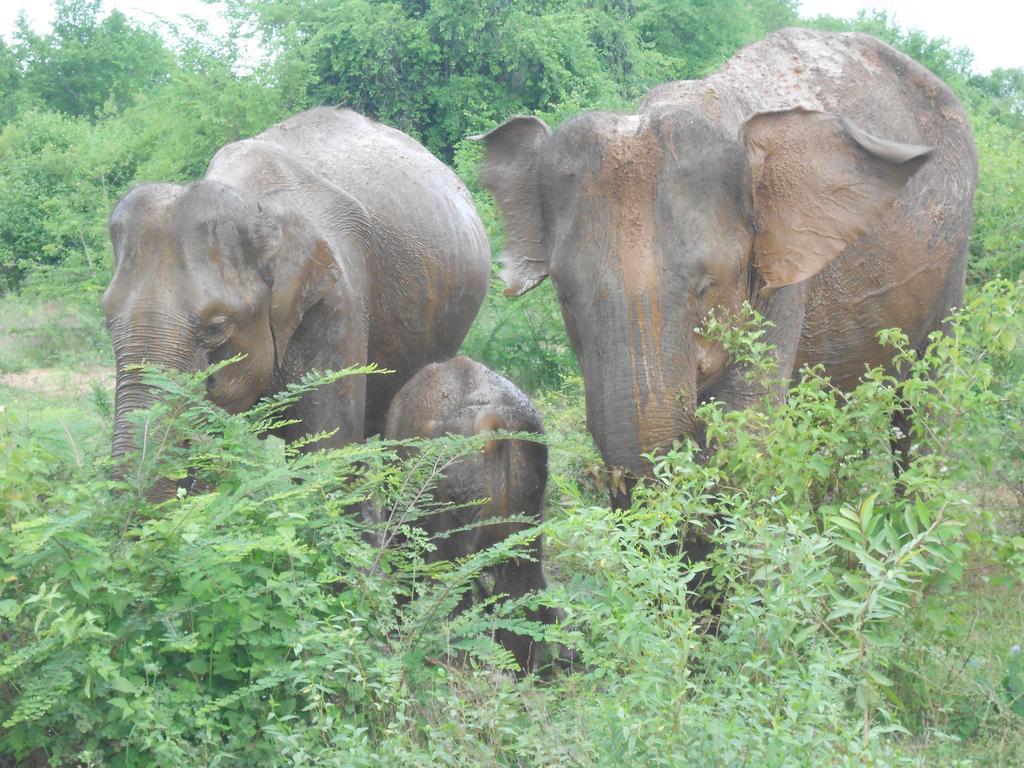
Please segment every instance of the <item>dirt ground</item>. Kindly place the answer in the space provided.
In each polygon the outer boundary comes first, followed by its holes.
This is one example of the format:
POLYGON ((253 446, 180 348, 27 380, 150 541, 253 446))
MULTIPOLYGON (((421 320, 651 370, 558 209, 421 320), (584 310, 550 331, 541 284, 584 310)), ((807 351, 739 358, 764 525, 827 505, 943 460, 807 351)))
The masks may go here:
POLYGON ((67 395, 71 396, 87 394, 95 384, 109 390, 114 386, 115 372, 112 367, 95 366, 74 371, 57 368, 40 368, 12 373, 0 374, 0 385, 16 389, 26 390, 48 395, 67 395))

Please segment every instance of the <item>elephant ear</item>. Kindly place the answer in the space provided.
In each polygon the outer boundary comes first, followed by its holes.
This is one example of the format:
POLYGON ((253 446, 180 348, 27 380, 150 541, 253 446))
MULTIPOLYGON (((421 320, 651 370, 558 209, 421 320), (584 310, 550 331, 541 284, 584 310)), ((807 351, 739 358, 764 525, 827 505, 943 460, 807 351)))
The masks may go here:
POLYGON ((286 348, 306 312, 324 297, 341 276, 340 266, 331 247, 307 218, 282 206, 261 204, 260 209, 263 219, 259 236, 263 255, 263 271, 271 287, 270 325, 273 334, 278 364, 283 361, 286 348))
POLYGON ((762 279, 766 294, 782 286, 798 283, 816 274, 881 220, 901 193, 911 176, 923 165, 932 151, 929 147, 899 143, 875 137, 833 114, 796 108, 784 111, 760 113, 747 120, 742 131, 752 176, 755 231, 754 264, 762 279))
POLYGON ((492 193, 500 208, 506 235, 506 248, 499 257, 502 279, 506 285, 505 296, 519 296, 536 286, 548 276, 548 255, 543 233, 544 228, 537 171, 539 149, 552 134, 543 120, 528 116, 514 116, 487 134, 470 137, 472 140, 483 141, 485 146, 485 162, 480 175, 480 183, 492 193))

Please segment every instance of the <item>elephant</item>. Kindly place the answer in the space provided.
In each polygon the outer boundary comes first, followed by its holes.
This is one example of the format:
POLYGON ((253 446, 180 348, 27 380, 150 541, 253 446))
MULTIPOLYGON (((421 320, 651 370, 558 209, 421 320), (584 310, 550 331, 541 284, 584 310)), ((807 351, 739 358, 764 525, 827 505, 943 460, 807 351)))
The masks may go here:
POLYGON ((303 450, 340 446, 380 432, 391 396, 423 365, 455 355, 484 298, 490 279, 490 246, 467 189, 448 168, 408 135, 347 109, 320 107, 297 114, 253 137, 227 144, 214 155, 203 178, 188 184, 151 183, 134 187, 116 205, 108 222, 116 269, 101 301, 117 358, 113 455, 120 458, 134 447, 128 413, 152 404, 156 394, 144 384, 137 365, 146 362, 179 371, 196 371, 239 354, 245 357, 217 371, 206 383, 210 402, 237 413, 313 371, 332 370, 372 362, 394 373, 372 377, 352 376, 305 394, 286 414, 298 422, 279 431, 288 442, 329 431, 330 436, 301 445, 303 450))
MULTIPOLYGON (((546 444, 527 440, 493 439, 477 454, 461 457, 448 466, 433 491, 434 499, 446 506, 417 522, 430 535, 436 548, 426 555, 429 562, 467 557, 483 550, 517 532, 542 522, 548 470, 546 444)), ((471 436, 499 430, 543 434, 542 418, 527 396, 508 380, 475 361, 463 356, 427 366, 417 373, 394 397, 387 415, 384 437, 397 440, 419 437, 435 438, 447 434, 471 436)), ((495 592, 512 599, 547 588, 542 562, 542 545, 539 537, 531 543, 529 558, 514 558, 492 568, 495 592)), ((535 670, 539 649, 531 638, 499 629, 495 638, 514 655, 523 673, 535 670)), ((543 606, 527 612, 529 619, 555 624, 558 611, 543 606)), ((466 607, 470 599, 468 592, 461 606, 466 607)))
MULTIPOLYGON (((820 364, 836 386, 849 391, 868 366, 892 366, 876 335, 881 328, 901 328, 917 350, 962 300, 977 167, 976 149, 964 110, 953 92, 927 69, 868 34, 836 34, 793 28, 779 31, 743 49, 705 79, 664 83, 647 92, 635 113, 587 112, 566 121, 554 132, 534 116, 514 116, 485 135, 481 182, 495 197, 505 226, 506 247, 500 257, 507 296, 520 296, 550 275, 584 379, 587 423, 606 464, 637 478, 650 474, 648 455, 663 451, 677 439, 703 440, 695 406, 713 397, 730 409, 746 409, 777 390, 743 376, 742 366, 698 330, 709 311, 730 313, 747 301, 767 319, 779 381, 791 382, 805 365, 820 364)), ((628 503, 628 490, 612 501, 628 503)))

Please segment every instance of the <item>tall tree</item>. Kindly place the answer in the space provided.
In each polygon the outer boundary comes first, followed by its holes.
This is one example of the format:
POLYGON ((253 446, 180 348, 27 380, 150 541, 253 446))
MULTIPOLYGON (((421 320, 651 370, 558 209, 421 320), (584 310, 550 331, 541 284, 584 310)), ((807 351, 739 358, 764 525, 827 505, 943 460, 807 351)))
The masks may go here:
POLYGON ((754 40, 770 27, 795 18, 792 0, 616 0, 342 0, 333 3, 284 0, 271 4, 252 0, 227 0, 228 12, 236 21, 254 26, 277 55, 278 66, 303 94, 296 101, 306 104, 343 104, 378 117, 421 138, 430 149, 450 158, 455 144, 465 135, 486 128, 514 112, 567 112, 595 106, 625 106, 656 82, 700 73, 723 60, 739 45, 754 40))
POLYGON ((694 78, 703 76, 727 59, 741 46, 753 42, 769 32, 796 21, 795 3, 790 0, 637 0, 637 30, 643 40, 676 62, 678 78, 694 78))
POLYGON ((0 38, 0 127, 8 121, 16 114, 18 93, 21 76, 20 65, 15 51, 0 38))
POLYGON ((116 10, 101 19, 101 0, 56 0, 56 17, 50 32, 42 35, 34 33, 23 16, 17 22, 15 52, 20 60, 23 73, 21 87, 38 105, 72 115, 93 116, 111 99, 116 107, 126 106, 138 92, 146 90, 167 80, 174 66, 174 56, 157 33, 135 26, 121 12, 116 10))
POLYGON ((987 75, 974 75, 969 80, 969 84, 986 97, 979 106, 1002 123, 1019 132, 1024 132, 1024 68, 995 68, 987 75))

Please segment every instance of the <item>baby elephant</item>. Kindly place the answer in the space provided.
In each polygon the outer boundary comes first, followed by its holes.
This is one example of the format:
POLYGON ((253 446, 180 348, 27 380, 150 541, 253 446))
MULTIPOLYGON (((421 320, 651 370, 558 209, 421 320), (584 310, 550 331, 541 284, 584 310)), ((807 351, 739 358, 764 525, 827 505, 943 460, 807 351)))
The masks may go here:
MULTIPOLYGON (((480 453, 459 458, 446 471, 433 492, 437 501, 455 505, 423 519, 418 523, 433 537, 437 549, 426 556, 429 562, 467 557, 543 520, 544 493, 547 480, 547 445, 533 441, 496 439, 488 442, 480 453), (468 504, 483 499, 484 504, 468 504)), ((448 434, 471 436, 500 429, 513 432, 544 433, 539 414, 528 398, 511 382, 469 358, 459 356, 446 362, 431 364, 421 369, 395 396, 387 413, 386 438, 438 437, 448 434)), ((515 598, 546 587, 541 562, 542 546, 539 537, 530 546, 532 559, 510 559, 492 569, 496 593, 515 598)), ((514 655, 523 672, 533 671, 537 660, 537 648, 531 638, 499 629, 495 638, 514 655)), ((557 612, 547 607, 527 612, 530 619, 553 624, 557 612)))

